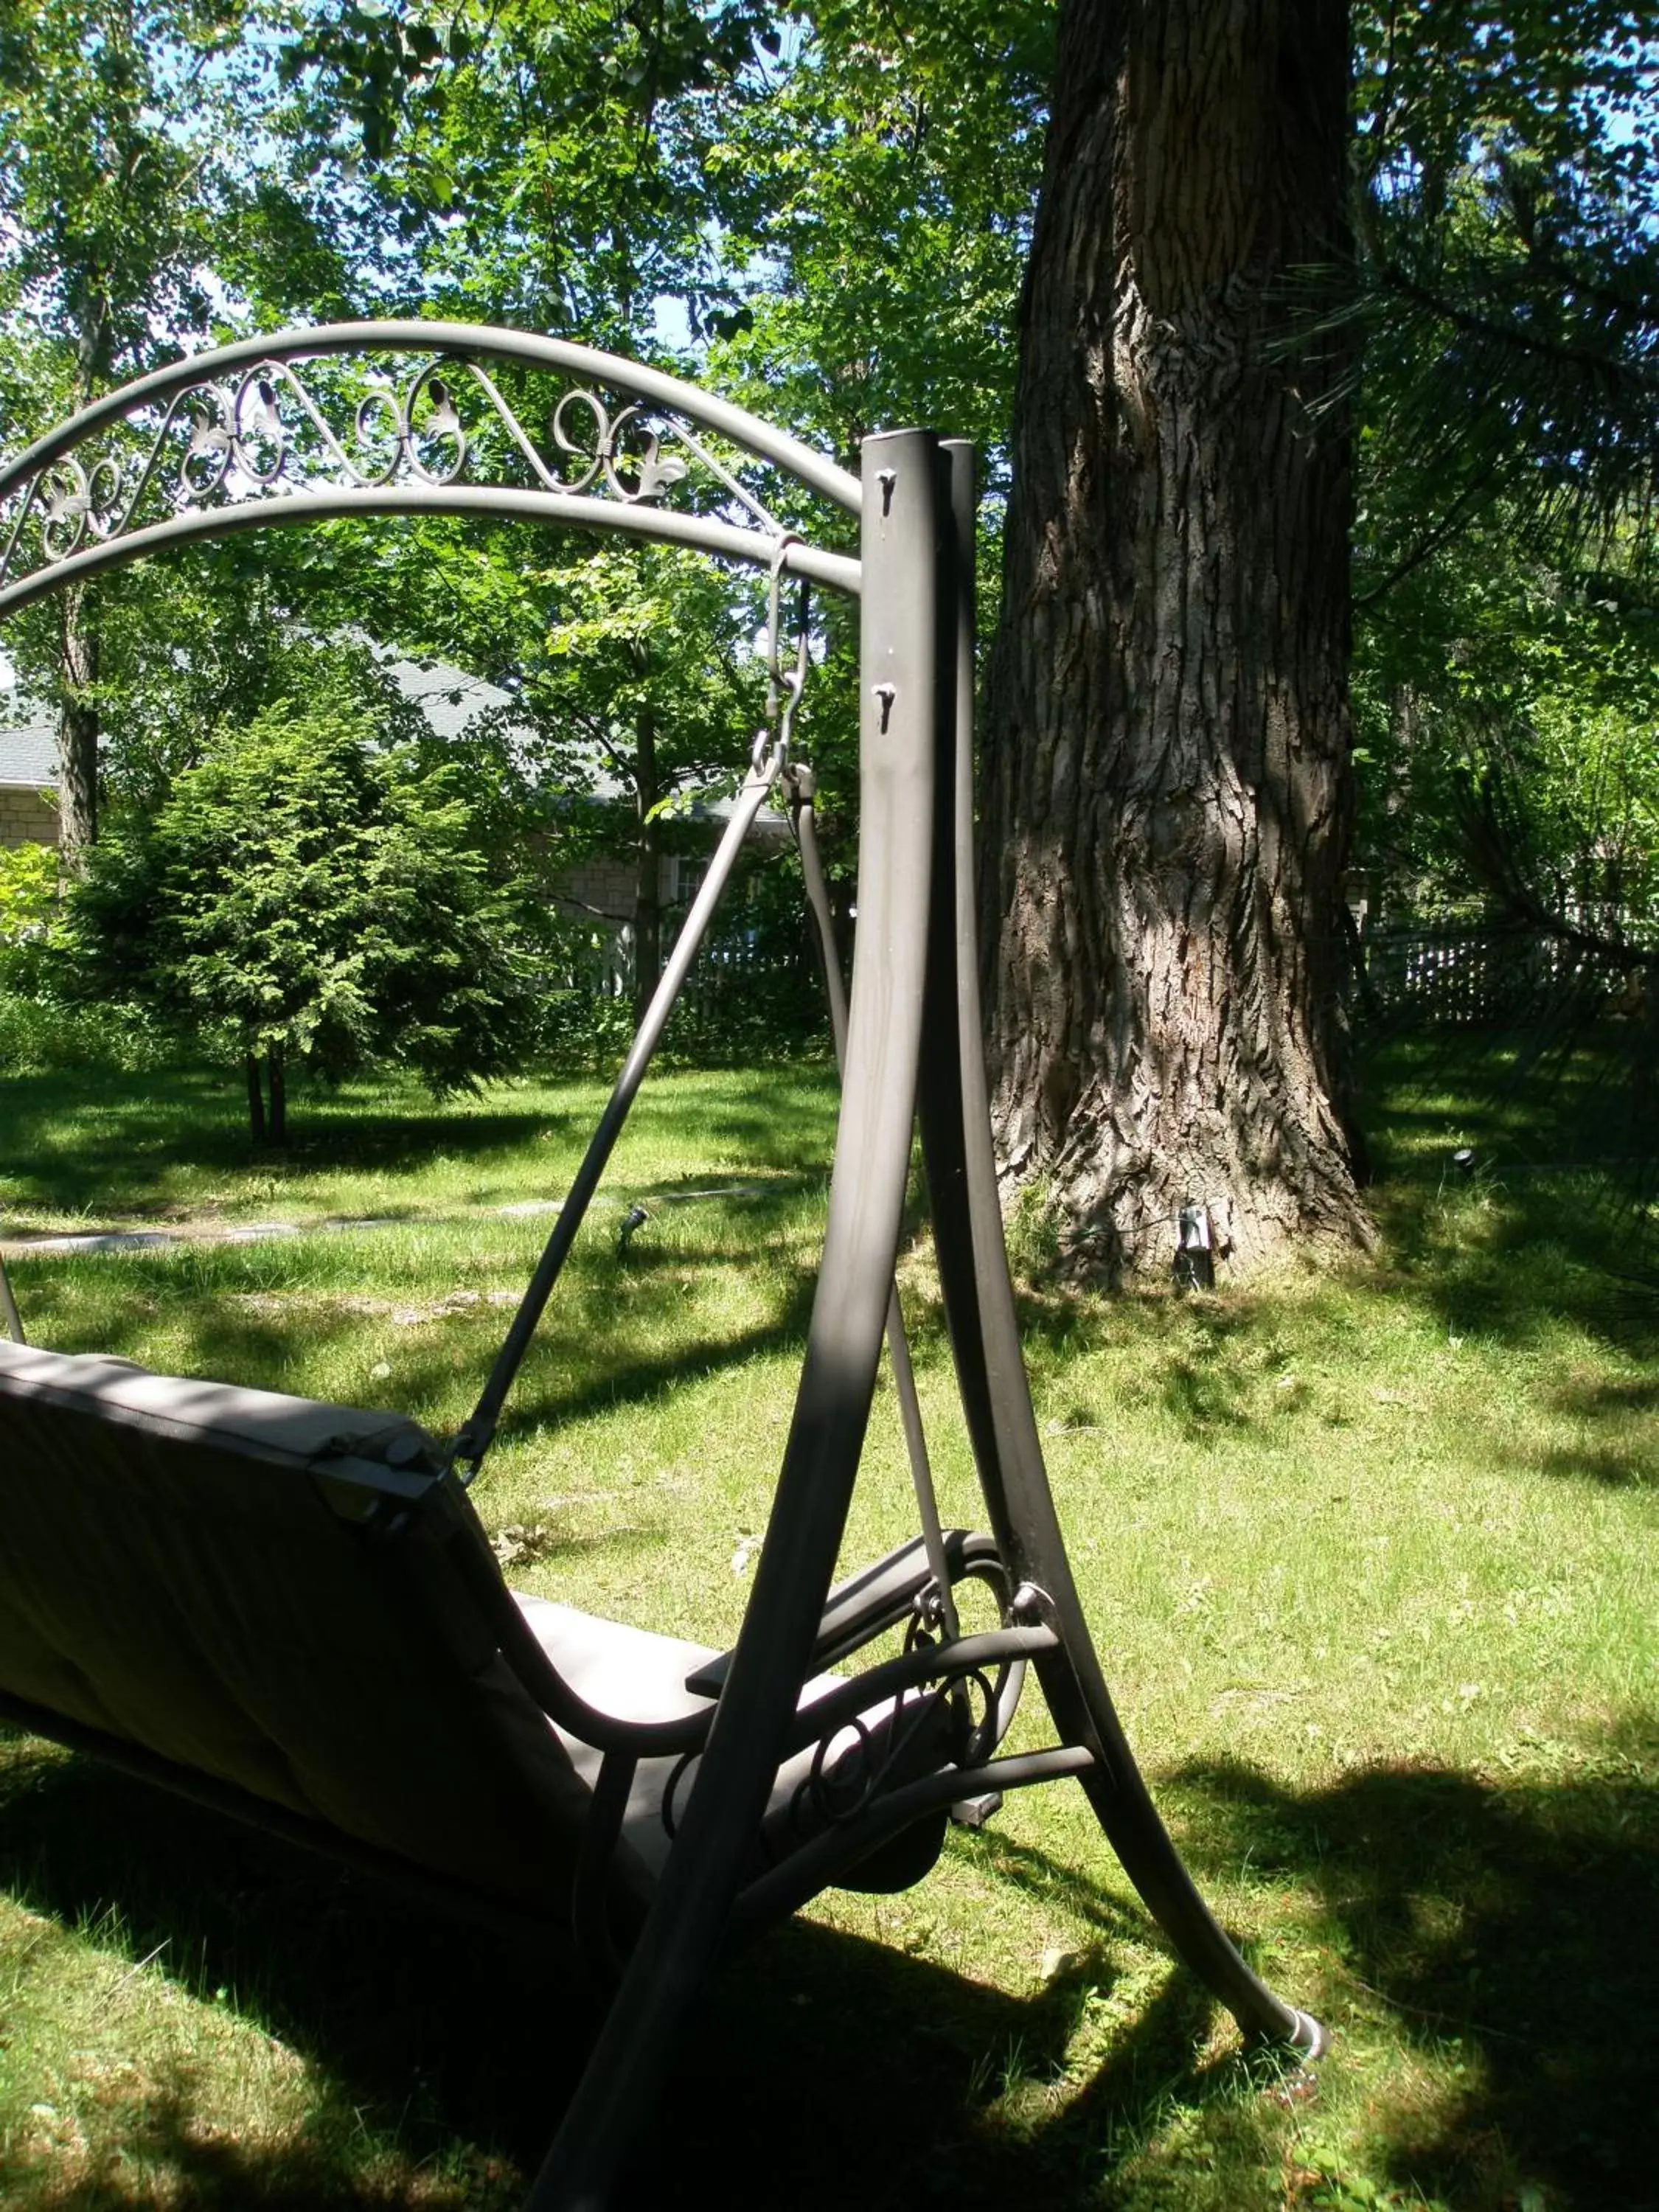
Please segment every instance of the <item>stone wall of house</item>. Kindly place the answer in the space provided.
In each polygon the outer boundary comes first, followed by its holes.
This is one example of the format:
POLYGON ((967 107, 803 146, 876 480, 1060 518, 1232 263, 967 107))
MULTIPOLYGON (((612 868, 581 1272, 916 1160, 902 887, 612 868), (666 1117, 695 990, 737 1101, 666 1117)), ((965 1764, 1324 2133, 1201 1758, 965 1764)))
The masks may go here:
POLYGON ((31 842, 58 843, 59 823, 58 810, 48 797, 40 792, 16 786, 0 786, 0 848, 13 848, 31 842))
MULTIPOLYGON (((560 874, 556 880, 556 894, 578 919, 586 915, 618 923, 631 921, 635 909, 636 865, 632 860, 594 854, 560 874)), ((659 897, 665 906, 672 906, 687 895, 692 867, 678 855, 662 856, 659 862, 659 897)), ((701 879, 702 866, 695 863, 697 881, 701 879)))
POLYGON ((619 921, 631 919, 635 908, 637 871, 630 861, 592 854, 575 866, 561 872, 556 882, 556 894, 579 913, 619 921))

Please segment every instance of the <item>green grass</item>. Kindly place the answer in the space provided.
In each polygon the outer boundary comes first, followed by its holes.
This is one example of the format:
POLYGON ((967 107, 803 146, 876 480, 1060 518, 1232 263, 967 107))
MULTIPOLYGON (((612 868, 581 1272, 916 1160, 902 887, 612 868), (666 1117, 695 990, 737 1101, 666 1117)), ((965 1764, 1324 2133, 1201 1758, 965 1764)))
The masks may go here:
MULTIPOLYGON (((413 1217, 535 1201, 560 1194, 609 1091, 599 1081, 535 1082, 494 1086, 477 1097, 436 1102, 414 1081, 296 1089, 289 1102, 291 1146, 280 1153, 251 1145, 240 1083, 214 1069, 190 1068, 133 1075, 95 1068, 7 1079, 0 1162, 0 1221, 8 1234, 188 1222, 204 1228, 276 1219, 305 1224, 345 1217, 413 1217)), ((833 1102, 815 1063, 787 1061, 742 1085, 722 1073, 685 1073, 647 1086, 635 1107, 617 1162, 612 1187, 670 1188, 687 1175, 763 1177, 820 1161, 833 1126, 833 1102)))
MULTIPOLYGON (((1272 1980, 1337 2032, 1316 2080, 1239 2051, 1229 2024, 1170 1960, 1073 1790, 1024 1795, 902 1898, 829 1897, 726 1972, 655 2127, 734 2205, 1025 2202, 1133 2212, 1444 2206, 1455 2212, 1629 2212, 1652 2204, 1650 1984, 1659 1966, 1658 1311, 1651 1294, 1612 1273, 1630 1229, 1582 1175, 1505 1174, 1505 1162, 1587 1127, 1599 1090, 1484 1100, 1448 1056, 1398 1048, 1372 1076, 1380 1255, 1195 1299, 1024 1289, 1024 1313, 1040 1424, 1108 1674, 1166 1814, 1212 1899, 1272 1980), (1469 1182, 1443 1170, 1464 1141, 1493 1163, 1469 1182)), ((592 2017, 547 1966, 36 1743, 12 1741, 0 1780, 0 2201, 22 2208, 503 2206, 515 2203, 579 2068, 592 2017)), ((561 1190, 592 1088, 526 1085, 453 1110, 367 1091, 305 1106, 291 1165, 252 1160, 227 1095, 188 1075, 21 1085, 8 1100, 4 1192, 40 1227, 75 1220, 397 1215, 396 1227, 97 1257, 33 1255, 12 1272, 40 1340, 416 1413, 440 1429, 462 1418, 545 1224, 485 1211, 561 1190)), ((755 1078, 674 1075, 649 1091, 609 1188, 653 1210, 626 1256, 601 1213, 548 1320, 478 1499, 493 1526, 516 1530, 518 1584, 713 1643, 734 1632, 749 1583, 732 1561, 763 1523, 808 1308, 834 1102, 823 1072, 794 1066, 755 1078), (665 1203, 661 1194, 736 1182, 744 1194, 665 1203)), ((925 1237, 901 1267, 947 1518, 977 1519, 925 1237)), ((849 1563, 908 1533, 908 1489, 893 1404, 883 1389, 848 1546, 849 1563)))

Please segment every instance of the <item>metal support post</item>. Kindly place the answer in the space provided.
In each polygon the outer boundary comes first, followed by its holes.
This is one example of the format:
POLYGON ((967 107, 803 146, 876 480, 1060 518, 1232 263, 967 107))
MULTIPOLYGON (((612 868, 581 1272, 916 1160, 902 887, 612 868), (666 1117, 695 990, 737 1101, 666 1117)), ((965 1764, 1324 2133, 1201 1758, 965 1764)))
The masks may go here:
POLYGON ((602 2212, 643 2134, 690 2012, 720 1950, 732 1907, 750 1862, 832 1578, 873 1395, 908 1177, 921 1029, 935 756, 951 678, 939 659, 940 569, 950 532, 933 433, 911 431, 869 439, 863 452, 860 747, 863 818, 859 888, 860 926, 854 972, 844 1100, 836 1151, 824 1250, 793 1419, 752 1592, 695 1784, 649 1913, 595 2050, 527 2204, 526 2212, 602 2212))
POLYGON ((1021 1348, 1000 1212, 985 1084, 974 908, 973 831, 973 453, 964 442, 946 446, 951 465, 957 603, 954 727, 942 733, 934 841, 934 888, 920 1109, 945 1312, 987 1511, 1012 1583, 1027 1587, 1035 1613, 1058 1632, 1060 1646, 1033 1662, 1062 1739, 1093 1750, 1097 1761, 1079 1778, 1126 1870, 1183 1960, 1226 2007, 1247 2034, 1317 2052, 1326 2039, 1317 2022, 1280 2001, 1251 1971, 1209 1911, 1158 1815, 1120 1724, 1075 1588, 1046 1472, 1021 1348))

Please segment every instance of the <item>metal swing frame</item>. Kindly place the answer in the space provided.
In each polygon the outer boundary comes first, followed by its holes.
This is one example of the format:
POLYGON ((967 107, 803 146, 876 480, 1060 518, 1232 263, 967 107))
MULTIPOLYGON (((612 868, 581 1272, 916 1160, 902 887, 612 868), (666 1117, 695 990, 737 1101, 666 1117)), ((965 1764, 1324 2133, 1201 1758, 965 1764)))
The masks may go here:
MULTIPOLYGON (((143 379, 86 409, 0 471, 0 614, 145 554, 246 528, 371 513, 466 513, 622 531, 770 570, 807 579, 860 599, 860 915, 824 1247, 792 1424, 740 1636, 705 1684, 717 1694, 697 1772, 592 2055, 528 2202, 532 2212, 574 2212, 608 2204, 701 1988, 726 1947, 805 1901, 847 1858, 835 1824, 757 1875, 752 1862, 775 1775, 804 1733, 797 1698, 860 1601, 831 1585, 859 1467, 889 1312, 916 1120, 956 1375, 1006 1602, 1001 1628, 915 1650, 836 1693, 854 1722, 876 1678, 896 1698, 908 1685, 971 1682, 1030 1663, 1054 1725, 1045 1749, 1000 1758, 982 1728, 972 1740, 984 1755, 896 1784, 855 1813, 872 1846, 967 1796, 1073 1776, 1173 1948, 1250 2036, 1317 2054, 1324 2032, 1260 1980, 1212 1916, 1159 1817, 1121 1728, 1076 1589, 1050 1491, 1018 1337, 988 1118, 973 906, 974 456, 968 444, 917 429, 867 437, 857 480, 770 426, 676 379, 587 348, 522 332, 409 321, 337 325, 227 347, 143 379), (810 544, 790 525, 798 487, 860 519, 858 557, 810 544), (501 386, 516 378, 574 377, 539 443, 501 386), (424 357, 402 385, 364 374, 366 359, 424 357), (685 507, 659 503, 684 482, 685 507)), ((478 1408, 436 1480, 453 1485, 477 1468, 506 1389, 730 866, 716 866, 687 924, 600 1130, 478 1408)), ((578 1873, 603 1910, 605 1865, 641 1741, 612 1727, 578 1873)), ((882 1567, 904 1608, 939 1595, 933 1564, 954 1544, 944 1600, 965 1541, 934 1528, 882 1567)), ((727 836, 728 861, 781 768, 813 873, 809 784, 780 758, 757 757, 727 836)))

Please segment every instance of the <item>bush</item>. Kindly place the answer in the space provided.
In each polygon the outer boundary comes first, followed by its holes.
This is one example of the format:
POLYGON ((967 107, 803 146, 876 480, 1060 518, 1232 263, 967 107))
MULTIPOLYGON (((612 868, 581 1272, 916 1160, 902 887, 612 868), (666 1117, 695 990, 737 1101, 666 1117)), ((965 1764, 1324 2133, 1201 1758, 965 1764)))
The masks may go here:
MULTIPOLYGON (((742 870, 714 919, 668 1023, 659 1055, 663 1065, 720 1066, 757 1064, 784 1056, 821 1056, 831 1043, 827 1003, 798 867, 792 858, 777 855, 742 870)), ((537 1054, 544 1063, 562 1072, 611 1074, 619 1066, 635 1034, 631 990, 615 990, 618 958, 606 933, 567 917, 553 924, 555 950, 546 963, 537 1028, 537 1054)), ((684 912, 665 923, 665 960, 685 920, 684 912)))
POLYGON ((492 795, 462 751, 409 742, 375 714, 373 700, 345 693, 274 702, 246 723, 217 730, 154 810, 112 808, 105 834, 68 901, 83 988, 100 998, 143 1003, 163 1027, 219 1057, 246 1062, 254 1134, 267 1133, 260 1071, 270 1094, 269 1134, 284 1136, 285 1068, 298 1063, 330 1079, 376 1066, 412 1067, 440 1091, 467 1088, 518 1066, 535 1032, 538 900, 498 830, 492 795))
POLYGON ((58 861, 56 848, 39 842, 0 850, 0 990, 33 996, 46 980, 50 942, 58 915, 58 861))
POLYGON ((0 989, 0 1070, 9 1076, 49 1073, 70 1068, 112 1067, 125 1072, 141 1072, 167 1064, 177 1055, 173 1041, 158 1030, 142 1008, 128 1006, 88 1006, 0 989))

